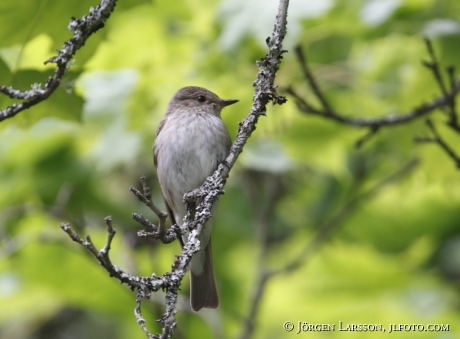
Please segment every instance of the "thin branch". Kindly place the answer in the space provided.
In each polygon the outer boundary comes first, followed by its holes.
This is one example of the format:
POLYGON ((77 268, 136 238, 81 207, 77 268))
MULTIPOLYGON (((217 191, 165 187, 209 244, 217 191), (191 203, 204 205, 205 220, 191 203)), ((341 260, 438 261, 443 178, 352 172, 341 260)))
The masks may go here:
MULTIPOLYGON (((425 42, 427 47, 431 61, 424 61, 423 63, 427 68, 431 70, 440 89, 442 94, 446 97, 448 97, 448 91, 441 74, 440 65, 436 55, 430 39, 425 38, 425 42)), ((456 108, 455 96, 451 96, 447 106, 446 107, 449 118, 447 125, 456 131, 460 133, 460 126, 458 123, 458 118, 456 108)), ((455 79, 454 72, 455 70, 453 66, 447 68, 447 72, 449 80, 449 85, 452 91, 455 86, 455 79)))
POLYGON ((112 226, 112 219, 109 215, 108 217, 104 218, 104 220, 106 223, 108 235, 107 241, 104 247, 100 250, 99 255, 101 255, 105 262, 111 265, 113 265, 112 264, 109 257, 109 252, 111 248, 111 244, 114 237, 116 233, 112 226))
POLYGON ((274 218, 274 213, 276 204, 283 196, 285 191, 282 184, 280 176, 256 171, 252 173, 248 171, 248 175, 245 186, 248 190, 253 212, 257 210, 257 220, 256 225, 258 244, 258 248, 256 278, 256 283, 252 290, 250 297, 249 309, 244 321, 239 339, 250 339, 256 328, 256 318, 259 311, 266 284, 269 279, 267 264, 267 260, 269 248, 269 240, 270 226, 274 218), (262 180, 262 189, 258 191, 254 178, 258 178, 262 180))
POLYGON ((132 218, 139 223, 147 230, 138 231, 138 236, 143 237, 148 237, 159 240, 160 240, 165 244, 171 243, 178 238, 182 246, 184 245, 181 237, 180 228, 175 225, 168 229, 167 230, 165 225, 168 214, 162 211, 155 205, 151 199, 151 192, 146 180, 145 176, 141 176, 140 179, 142 186, 143 193, 133 187, 129 187, 129 190, 135 195, 137 199, 143 203, 153 211, 159 220, 158 226, 155 225, 147 219, 141 214, 133 213, 132 218))
POLYGON ((29 108, 45 100, 58 88, 63 76, 68 69, 71 61, 77 50, 81 48, 90 36, 104 26, 105 21, 109 18, 116 5, 116 0, 103 0, 94 8, 90 8, 90 14, 84 16, 80 19, 72 18, 67 29, 73 31, 73 37, 64 43, 63 47, 58 52, 58 56, 53 57, 43 63, 55 63, 57 67, 53 76, 49 77, 42 90, 41 85, 36 85, 30 90, 22 91, 9 86, 0 86, 0 92, 14 99, 26 100, 20 103, 15 103, 0 111, 0 121, 13 117, 20 112, 29 108))
POLYGON ((355 147, 358 149, 362 147, 364 143, 365 143, 369 140, 379 131, 380 127, 378 126, 371 126, 366 134, 355 142, 355 147))
POLYGON ((423 105, 403 114, 392 114, 379 118, 361 118, 349 117, 341 113, 334 111, 329 103, 308 66, 304 52, 299 45, 296 49, 297 58, 307 83, 321 104, 321 108, 316 108, 296 92, 291 86, 285 90, 294 97, 299 110, 307 114, 315 115, 334 120, 341 123, 357 127, 380 127, 405 123, 425 115, 439 108, 450 108, 451 113, 449 125, 453 128, 458 128, 455 111, 455 97, 460 90, 460 77, 455 81, 452 68, 448 71, 450 80, 450 90, 447 90, 439 70, 439 64, 434 53, 430 40, 425 39, 429 53, 431 58, 431 62, 424 62, 424 65, 430 69, 434 74, 436 80, 441 89, 442 95, 428 104, 423 105))
MULTIPOLYGON (((451 106, 450 104, 452 114, 451 115, 448 124, 451 128, 460 133, 460 126, 458 122, 458 114, 456 108, 456 98, 454 95, 451 99, 451 106)), ((447 72, 449 77, 449 82, 451 90, 455 85, 455 67, 451 66, 447 68, 447 72)))
POLYGON ((86 236, 86 240, 84 240, 77 234, 73 231, 69 224, 61 224, 60 228, 66 232, 72 240, 80 244, 93 254, 103 268, 109 273, 110 277, 113 277, 126 284, 133 290, 136 288, 147 288, 152 291, 156 291, 166 286, 162 279, 154 277, 137 277, 125 272, 116 266, 112 264, 109 255, 112 241, 116 233, 111 224, 111 217, 106 217, 105 219, 107 226, 107 230, 108 234, 105 246, 99 251, 95 247, 90 237, 91 236, 86 236))
POLYGON ((143 298, 149 299, 150 297, 150 293, 145 294, 140 292, 138 292, 136 298, 135 316, 137 321, 137 322, 146 335, 149 339, 155 339, 156 337, 149 332, 146 326, 146 320, 143 318, 141 310, 141 303, 143 298))
POLYGON ((132 218, 143 226, 147 230, 141 230, 136 234, 140 237, 145 237, 160 240, 163 244, 167 244, 171 243, 177 239, 182 241, 179 232, 182 230, 175 225, 163 231, 160 231, 160 227, 155 225, 145 218, 142 214, 132 213, 132 218))
POLYGON ((147 206, 157 215, 159 219, 165 221, 168 215, 167 213, 160 210, 151 200, 151 193, 150 188, 147 183, 146 180, 145 176, 141 175, 140 180, 142 185, 143 191, 142 193, 138 190, 132 187, 128 189, 142 202, 147 206))
MULTIPOLYGON (((446 113, 448 117, 447 125, 460 134, 460 126, 458 122, 458 115, 456 109, 456 96, 460 91, 460 78, 455 79, 455 71, 453 66, 447 68, 448 80, 448 87, 442 77, 440 65, 431 42, 428 38, 424 38, 430 59, 430 61, 423 61, 423 64, 432 72, 436 82, 440 89, 441 95, 430 103, 422 105, 402 114, 392 114, 378 118, 349 117, 332 109, 323 92, 320 88, 308 66, 305 56, 300 46, 296 48, 296 55, 306 81, 308 85, 320 103, 320 108, 316 107, 309 102, 295 91, 292 87, 288 87, 286 91, 295 98, 296 105, 299 110, 304 113, 334 120, 340 123, 356 127, 365 128, 369 128, 369 131, 355 143, 356 148, 360 147, 377 133, 381 128, 409 122, 421 117, 427 115, 437 109, 443 109, 446 113)), ((458 168, 460 168, 458 157, 455 153, 444 141, 435 130, 432 123, 428 122, 430 129, 436 138, 416 138, 416 142, 436 142, 455 161, 458 168)))
POLYGON ((312 115, 315 115, 334 120, 340 123, 357 127, 381 127, 405 123, 428 114, 439 108, 447 106, 452 98, 460 92, 460 79, 457 79, 451 91, 445 96, 441 96, 435 99, 430 103, 401 114, 392 114, 378 118, 369 118, 349 117, 339 113, 327 111, 320 109, 316 109, 306 102, 292 87, 288 87, 286 91, 295 98, 298 109, 304 113, 312 115))
MULTIPOLYGON (((256 282, 253 293, 251 297, 248 315, 244 320, 243 329, 239 339, 249 339, 255 330, 258 311, 267 285, 272 277, 277 275, 290 273, 298 269, 310 259, 315 250, 319 248, 336 230, 342 226, 352 213, 356 210, 360 203, 367 201, 376 195, 385 186, 398 180, 412 172, 418 164, 418 160, 414 159, 403 166, 392 174, 379 181, 376 185, 367 191, 349 200, 329 219, 320 226, 310 242, 308 242, 298 255, 288 262, 281 268, 274 270, 267 269, 267 257, 268 247, 267 234, 264 236, 258 236, 260 245, 260 253, 257 263, 258 270, 256 282)), ((264 228, 261 230, 268 233, 268 223, 273 219, 272 213, 276 200, 282 196, 275 197, 272 192, 268 192, 268 197, 273 200, 267 204, 267 208, 260 211, 258 228, 264 228)), ((260 199, 260 193, 251 196, 251 201, 255 199, 260 199)))
POLYGON ((418 166, 419 162, 417 159, 413 159, 396 171, 388 176, 384 178, 367 191, 351 199, 330 218, 321 225, 309 243, 301 250, 299 254, 283 267, 279 269, 270 272, 269 277, 280 274, 290 273, 301 267, 308 260, 312 257, 312 255, 319 247, 323 243, 343 224, 363 201, 367 201, 372 198, 385 186, 399 180, 409 174, 418 166))
POLYGON ((443 80, 440 70, 439 64, 430 39, 426 38, 424 40, 426 44, 429 55, 431 59, 431 61, 423 61, 423 65, 430 69, 432 71, 437 83, 438 84, 442 94, 446 96, 448 92, 443 80))
POLYGON ((416 137, 414 140, 419 143, 435 143, 439 145, 448 155, 454 162, 457 168, 460 169, 460 156, 458 156, 452 148, 446 143, 438 132, 434 125, 430 119, 427 119, 426 122, 427 125, 434 136, 433 138, 429 137, 416 137))
POLYGON ((295 49, 296 54, 300 64, 302 71, 307 82, 322 105, 327 112, 333 112, 333 110, 326 98, 323 94, 318 85, 312 73, 309 68, 307 63, 306 58, 300 45, 298 45, 295 49))
POLYGON ((244 320, 243 331, 239 338, 242 339, 250 339, 255 330, 256 324, 256 317, 259 311, 260 306, 265 290, 267 284, 271 276, 265 267, 259 269, 259 271, 257 279, 256 284, 253 289, 253 293, 251 299, 248 315, 244 320))

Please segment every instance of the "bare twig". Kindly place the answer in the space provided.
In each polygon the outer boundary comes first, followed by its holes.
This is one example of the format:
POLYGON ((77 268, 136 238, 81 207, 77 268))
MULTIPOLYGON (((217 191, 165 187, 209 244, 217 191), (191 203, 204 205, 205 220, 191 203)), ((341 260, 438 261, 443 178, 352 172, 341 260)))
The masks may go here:
MULTIPOLYGON (((449 118, 446 124, 455 131, 460 134, 460 126, 458 123, 458 117, 456 109, 456 103, 455 96, 450 96, 441 74, 439 62, 431 42, 428 38, 425 38, 425 42, 430 56, 430 61, 424 61, 423 64, 431 70, 440 89, 444 96, 449 98, 448 105, 445 107, 447 115, 449 118)), ((430 142, 437 143, 454 162, 457 168, 460 169, 460 157, 455 152, 444 140, 440 135, 432 121, 427 118, 426 123, 431 132, 435 136, 431 138, 416 137, 414 140, 417 142, 422 143, 430 142)), ((456 84, 455 85, 454 67, 452 66, 447 68, 448 79, 450 88, 455 88, 456 84)))
POLYGON ((143 193, 132 187, 128 189, 142 202, 147 206, 157 215, 159 219, 165 221, 168 215, 167 213, 160 210, 151 200, 151 192, 146 180, 145 176, 142 175, 140 178, 143 190, 143 193))
MULTIPOLYGON (((446 107, 449 120, 447 123, 448 126, 453 129, 460 134, 460 126, 458 123, 458 118, 456 108, 455 96, 450 96, 441 74, 440 65, 436 55, 430 39, 426 38, 425 37, 425 41, 429 54, 431 61, 424 61, 423 63, 427 68, 431 70, 440 89, 442 94, 446 97, 449 97, 449 101, 446 107)), ((449 85, 451 89, 455 88, 455 78, 454 74, 455 70, 453 66, 447 67, 447 72, 449 79, 449 85)))
POLYGON ((86 241, 84 240, 72 230, 69 224, 61 224, 60 227, 68 234, 71 239, 84 247, 94 255, 102 267, 108 272, 110 276, 118 279, 121 283, 125 283, 133 290, 136 288, 147 288, 152 291, 156 291, 161 288, 165 287, 164 281, 154 276, 150 277, 137 277, 125 272, 116 266, 112 264, 109 255, 112 240, 116 233, 111 224, 111 217, 106 217, 105 219, 107 226, 107 230, 108 234, 105 246, 99 251, 95 247, 90 237, 91 236, 86 236, 86 241))
POLYGON ((295 49, 295 51, 297 56, 305 79, 307 79, 307 83, 314 93, 326 111, 333 112, 332 108, 320 89, 319 85, 317 83, 315 78, 309 68, 308 65, 305 54, 304 55, 303 50, 299 44, 295 49))
POLYGON ((367 133, 355 142, 355 147, 359 149, 361 146, 371 138, 379 131, 380 127, 378 126, 373 126, 371 127, 370 127, 367 133))
POLYGON ((178 237, 178 233, 180 230, 175 224, 170 228, 161 231, 159 225, 158 227, 152 223, 141 214, 132 213, 132 218, 143 226, 147 230, 142 230, 137 233, 139 237, 146 237, 159 240, 166 244, 171 243, 177 239, 181 240, 180 234, 178 237))
MULTIPOLYGON (((451 103, 450 105, 452 114, 451 115, 448 124, 451 128, 460 133, 460 126, 458 122, 458 114, 456 108, 456 98, 454 95, 451 99, 451 103)), ((447 70, 449 77, 449 81, 450 87, 451 89, 455 87, 455 70, 453 66, 449 66, 447 70)))
POLYGON ((432 71, 438 85, 439 85, 441 92, 444 96, 446 96, 448 92, 443 80, 440 70, 439 64, 430 39, 426 38, 424 40, 426 44, 429 55, 431 59, 431 61, 423 61, 423 64, 432 71))
MULTIPOLYGON (((460 127, 457 114, 455 97, 460 91, 460 78, 455 79, 453 67, 448 67, 447 70, 449 81, 449 89, 445 83, 442 76, 439 63, 430 40, 425 39, 428 52, 431 60, 422 63, 431 70, 442 94, 430 103, 422 105, 402 114, 391 114, 383 117, 377 118, 350 117, 336 111, 330 105, 315 79, 307 64, 306 58, 300 46, 296 48, 296 54, 306 81, 308 85, 320 103, 320 107, 316 107, 295 91, 291 86, 285 90, 294 97, 297 106, 300 111, 307 114, 334 120, 340 123, 356 127, 365 128, 369 128, 369 131, 355 143, 356 148, 360 147, 371 138, 383 127, 406 123, 427 115, 437 109, 441 109, 445 110, 448 117, 447 125, 460 134, 460 127)), ((457 162, 457 157, 450 147, 439 137, 428 140, 425 138, 417 138, 417 141, 422 142, 433 141, 438 143, 445 152, 457 162)))
POLYGON ((460 156, 458 156, 455 152, 443 139, 440 135, 435 127, 435 126, 430 119, 427 119, 426 122, 427 125, 434 136, 435 137, 418 137, 414 138, 415 141, 419 143, 435 143, 439 145, 448 155, 455 163, 456 167, 460 170, 460 156))
POLYGON ((305 101, 292 87, 288 87, 286 91, 295 98, 298 109, 302 112, 307 114, 320 116, 325 118, 334 120, 340 123, 357 127, 383 127, 391 125, 395 125, 409 122, 432 112, 436 109, 444 107, 449 104, 450 98, 456 95, 460 92, 460 79, 455 82, 453 89, 449 92, 447 96, 441 96, 435 99, 430 103, 401 114, 392 114, 378 118, 371 118, 349 117, 339 113, 326 111, 321 108, 319 109, 314 107, 305 101))
POLYGON ((105 21, 109 18, 111 13, 114 9, 117 0, 103 0, 94 8, 90 8, 90 14, 84 16, 80 19, 72 18, 68 26, 69 30, 73 31, 73 37, 64 43, 63 47, 58 52, 58 56, 52 57, 44 63, 55 63, 57 67, 53 76, 49 77, 45 84, 43 89, 38 86, 30 90, 24 91, 5 86, 0 86, 0 92, 14 99, 26 100, 20 103, 15 103, 0 111, 0 121, 13 117, 20 112, 29 108, 45 100, 58 88, 63 76, 69 67, 71 61, 77 50, 82 47, 90 36, 104 26, 105 21))
MULTIPOLYGON (((256 327, 256 319, 261 302, 267 285, 272 277, 277 275, 290 273, 298 269, 308 261, 316 250, 339 228, 340 228, 361 203, 368 200, 376 195, 385 186, 394 182, 411 173, 418 164, 418 160, 415 159, 405 164, 399 169, 390 175, 384 178, 367 191, 360 194, 350 199, 329 219, 320 225, 316 233, 300 252, 300 253, 282 267, 277 269, 269 269, 267 266, 267 259, 269 250, 268 241, 269 224, 273 217, 273 207, 278 199, 282 195, 275 196, 270 190, 264 194, 269 200, 265 207, 254 208, 252 209, 259 212, 257 226, 259 243, 259 253, 257 263, 257 277, 253 292, 250 298, 250 303, 248 315, 244 319, 242 331, 239 339, 250 339, 256 327), (265 232, 261 236, 260 232, 265 232)), ((260 192, 250 196, 252 202, 260 200, 260 192)), ((249 187, 250 192, 251 194, 251 187, 249 187)), ((270 180, 274 182, 277 180, 270 180)))
POLYGON ((242 339, 250 339, 256 328, 256 317, 259 311, 260 306, 265 289, 268 282, 271 277, 269 273, 265 267, 259 269, 257 280, 255 285, 253 288, 253 293, 251 297, 251 300, 248 314, 244 321, 242 332, 239 338, 242 339))
POLYGON ((256 328, 256 318, 259 311, 266 284, 269 278, 267 264, 267 260, 269 248, 269 236, 271 223, 274 218, 274 213, 276 204, 283 196, 285 191, 279 175, 274 175, 270 173, 248 171, 245 175, 247 178, 245 185, 248 189, 250 200, 252 204, 252 210, 255 211, 257 220, 256 225, 258 244, 256 279, 256 283, 252 290, 248 312, 243 324, 241 333, 239 339, 250 339, 256 328), (256 178, 261 179, 263 189, 259 190, 254 183, 256 178), (264 199, 260 199, 263 195, 264 199))
POLYGON ((178 238, 182 246, 184 245, 181 236, 180 229, 175 225, 168 229, 167 230, 165 225, 168 214, 162 211, 155 205, 151 199, 151 192, 146 180, 145 176, 141 176, 140 180, 142 185, 143 193, 133 187, 129 187, 129 190, 136 196, 138 200, 142 202, 153 211, 159 220, 158 226, 155 225, 147 219, 141 214, 133 213, 132 218, 143 226, 147 231, 139 231, 138 235, 142 237, 148 237, 160 240, 165 244, 172 242, 178 238))
POLYGON ((367 191, 351 199, 330 218, 321 225, 309 243, 302 249, 298 255, 282 268, 269 272, 269 277, 279 274, 291 273, 302 266, 312 255, 319 247, 323 243, 341 226, 363 201, 367 201, 376 195, 383 187, 404 177, 413 171, 417 167, 419 163, 418 159, 413 159, 396 171, 388 176, 384 178, 367 191))

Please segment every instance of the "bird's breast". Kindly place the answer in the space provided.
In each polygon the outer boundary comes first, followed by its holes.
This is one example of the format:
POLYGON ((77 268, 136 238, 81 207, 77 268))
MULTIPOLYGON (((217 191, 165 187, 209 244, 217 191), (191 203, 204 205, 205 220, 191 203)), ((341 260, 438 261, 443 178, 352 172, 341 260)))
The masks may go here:
POLYGON ((190 114, 167 117, 164 125, 155 142, 155 147, 158 159, 158 166, 157 170, 160 181, 165 182, 169 186, 180 187, 180 195, 200 186, 209 175, 217 168, 218 164, 224 160, 229 150, 230 140, 227 130, 222 120, 215 116, 208 114, 197 114, 190 114))

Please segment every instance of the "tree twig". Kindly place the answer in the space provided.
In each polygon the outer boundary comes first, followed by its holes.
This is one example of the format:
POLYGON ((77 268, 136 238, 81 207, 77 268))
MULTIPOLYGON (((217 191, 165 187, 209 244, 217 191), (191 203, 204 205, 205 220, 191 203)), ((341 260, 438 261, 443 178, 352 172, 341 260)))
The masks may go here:
POLYGON ((414 138, 414 141, 420 143, 435 143, 439 145, 448 155, 454 162, 457 168, 460 169, 460 156, 458 156, 452 148, 446 143, 438 132, 435 126, 431 120, 427 118, 426 123, 428 127, 434 136, 435 137, 418 137, 414 138))
POLYGON ((0 111, 0 122, 6 119, 13 117, 20 112, 29 108, 47 99, 59 86, 63 76, 68 69, 71 61, 77 50, 81 48, 89 37, 94 33, 103 27, 105 22, 110 16, 115 7, 117 0, 102 0, 95 8, 91 8, 90 13, 84 16, 80 19, 72 18, 68 26, 69 30, 73 31, 73 37, 64 43, 63 47, 58 51, 58 55, 44 62, 45 64, 50 63, 55 63, 57 67, 53 76, 49 77, 46 82, 43 89, 35 84, 31 90, 19 90, 9 86, 0 86, 0 92, 14 99, 26 100, 20 103, 15 103, 0 111))
MULTIPOLYGON (((316 250, 339 228, 340 228, 361 203, 368 200, 378 194, 383 187, 396 181, 407 175, 415 169, 418 164, 418 159, 413 159, 391 174, 381 180, 370 189, 350 199, 330 218, 321 224, 311 240, 303 247, 299 253, 282 267, 277 269, 271 269, 267 267, 267 260, 269 249, 267 235, 263 236, 258 235, 260 251, 257 262, 257 274, 256 283, 251 296, 248 315, 244 319, 243 328, 239 339, 250 339, 256 327, 256 317, 267 285, 273 277, 282 274, 288 274, 293 272, 298 269, 308 261, 316 250)), ((269 229, 269 223, 273 218, 272 211, 277 198, 272 192, 265 193, 270 201, 266 204, 267 208, 253 208, 253 210, 260 211, 258 226, 258 230, 263 232, 268 233, 269 229)), ((249 197, 253 203, 255 199, 260 199, 260 191, 259 193, 249 197)))
POLYGON ((309 68, 308 65, 305 54, 304 55, 303 50, 299 44, 295 49, 296 54, 302 70, 304 76, 307 81, 307 83, 314 93, 322 105, 325 110, 329 112, 334 112, 328 101, 324 95, 316 81, 316 80, 309 68))
MULTIPOLYGON (((456 109, 456 96, 460 91, 460 78, 455 79, 454 70, 452 66, 447 68, 450 89, 447 87, 442 76, 439 63, 430 40, 425 37, 425 41, 430 59, 430 61, 424 61, 423 64, 432 72, 436 82, 440 89, 441 95, 430 103, 422 105, 402 114, 392 114, 377 118, 350 117, 334 110, 327 100, 324 94, 308 66, 304 52, 299 45, 296 49, 296 54, 306 82, 319 102, 321 107, 316 107, 295 91, 292 87, 288 87, 285 91, 294 97, 298 109, 302 112, 310 115, 314 115, 333 120, 346 125, 363 128, 369 128, 368 133, 355 142, 355 146, 359 148, 379 131, 383 127, 391 126, 406 123, 427 115, 437 109, 445 109, 449 119, 446 124, 460 135, 460 126, 458 123, 458 117, 456 109)), ((456 161, 457 157, 450 147, 439 137, 431 140, 437 142, 448 155, 456 161)), ((427 138, 416 138, 419 142, 423 141, 427 142, 427 138)))
POLYGON ((319 247, 323 243, 342 225, 363 201, 367 201, 376 195, 383 187, 400 179, 415 169, 419 163, 418 159, 413 159, 398 169, 398 170, 384 178, 368 190, 351 199, 346 203, 329 219, 321 225, 309 243, 301 250, 299 254, 295 257, 283 267, 272 271, 268 273, 269 278, 275 275, 290 273, 296 270, 305 264, 305 263, 319 247))
POLYGON ((426 38, 424 40, 426 44, 427 48, 431 61, 423 61, 423 65, 430 69, 432 72, 440 89, 442 94, 446 96, 448 92, 443 80, 440 69, 439 64, 430 39, 426 38))
MULTIPOLYGON (((455 96, 449 96, 449 94, 441 73, 440 66, 439 62, 436 55, 430 39, 426 38, 425 37, 425 41, 429 54, 431 61, 423 61, 423 65, 431 70, 440 89, 442 94, 446 97, 449 97, 449 101, 446 106, 448 117, 449 115, 449 120, 447 123, 448 126, 453 129, 460 134, 460 126, 458 123, 458 118, 456 110, 456 105, 455 96)), ((449 79, 449 84, 452 90, 455 86, 454 66, 447 67, 447 72, 449 79)))
POLYGON ((250 199, 252 205, 252 209, 256 214, 256 227, 258 243, 258 249, 256 269, 256 282, 251 294, 250 299, 249 309, 243 323, 241 333, 239 339, 250 339, 256 328, 256 320, 260 307, 264 293, 266 284, 269 279, 267 264, 267 260, 269 249, 269 241, 270 227, 274 217, 275 206, 285 193, 280 176, 269 173, 256 171, 252 172, 248 171, 246 175, 248 175, 245 186, 248 190, 250 199), (258 190, 254 182, 256 178, 261 179, 262 190, 258 190), (263 195, 264 199, 260 199, 263 195))
POLYGON ((441 96, 435 99, 430 103, 422 105, 407 112, 400 114, 390 114, 386 116, 377 118, 372 118, 350 117, 340 113, 327 111, 320 108, 314 108, 311 104, 307 103, 303 97, 295 91, 292 87, 288 87, 286 91, 295 98, 297 107, 302 112, 311 115, 315 115, 336 121, 343 124, 358 127, 382 127, 401 124, 405 123, 426 115, 432 112, 436 109, 444 107, 449 104, 450 98, 456 95, 460 92, 460 78, 455 83, 453 89, 449 92, 447 96, 441 96))
POLYGON ((109 273, 110 277, 113 277, 126 284, 133 290, 136 288, 147 288, 152 291, 156 291, 166 285, 160 279, 155 277, 138 277, 130 274, 113 265, 109 257, 109 253, 111 248, 111 244, 116 232, 113 228, 111 222, 111 216, 104 218, 107 226, 107 240, 105 245, 99 252, 95 247, 90 237, 91 236, 86 236, 86 240, 84 240, 77 234, 73 231, 69 224, 64 223, 60 225, 61 229, 68 234, 71 239, 84 247, 93 254, 103 268, 109 273))
POLYGON ((129 189, 136 197, 140 201, 150 208, 159 219, 158 227, 147 219, 142 214, 132 213, 132 218, 144 227, 145 229, 138 232, 138 236, 143 237, 149 237, 154 239, 161 240, 164 244, 171 243, 178 238, 182 246, 184 245, 181 236, 180 230, 177 225, 172 225, 172 227, 167 230, 165 225, 168 215, 166 212, 162 211, 155 205, 151 199, 151 192, 146 180, 145 176, 141 176, 140 179, 142 186, 143 193, 133 187, 129 187, 129 189))

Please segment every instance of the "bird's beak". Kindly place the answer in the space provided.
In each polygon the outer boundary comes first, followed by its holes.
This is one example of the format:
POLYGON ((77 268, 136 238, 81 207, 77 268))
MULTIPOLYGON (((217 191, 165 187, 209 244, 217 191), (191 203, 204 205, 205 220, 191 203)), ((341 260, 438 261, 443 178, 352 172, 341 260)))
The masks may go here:
POLYGON ((233 104, 238 102, 240 100, 232 99, 227 100, 221 99, 220 103, 222 107, 225 107, 233 104))

